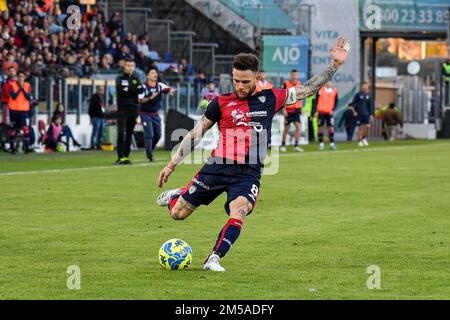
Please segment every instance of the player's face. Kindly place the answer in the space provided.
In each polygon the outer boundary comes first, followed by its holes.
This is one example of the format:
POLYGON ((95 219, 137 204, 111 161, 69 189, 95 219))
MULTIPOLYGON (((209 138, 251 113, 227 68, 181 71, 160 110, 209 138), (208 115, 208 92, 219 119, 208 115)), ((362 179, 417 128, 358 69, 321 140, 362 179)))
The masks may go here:
POLYGON ((233 81, 234 89, 236 94, 239 99, 245 99, 249 96, 255 91, 256 87, 256 77, 257 73, 250 70, 241 71, 241 70, 233 69, 233 81))
POLYGON ((157 73, 155 70, 151 70, 151 72, 150 70, 147 76, 147 80, 149 81, 156 82, 158 78, 158 74, 157 73))

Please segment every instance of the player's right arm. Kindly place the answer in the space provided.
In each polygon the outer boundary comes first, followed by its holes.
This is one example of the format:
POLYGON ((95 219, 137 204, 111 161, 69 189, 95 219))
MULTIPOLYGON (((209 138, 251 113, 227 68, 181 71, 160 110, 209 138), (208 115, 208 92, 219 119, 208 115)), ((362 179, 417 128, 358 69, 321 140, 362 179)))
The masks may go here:
POLYGON ((212 100, 207 109, 205 113, 197 124, 184 138, 180 144, 177 150, 169 162, 166 166, 160 173, 158 183, 158 187, 162 187, 168 181, 168 177, 172 174, 178 164, 184 160, 195 148, 200 142, 204 134, 217 122, 220 117, 220 109, 218 103, 218 98, 212 100))

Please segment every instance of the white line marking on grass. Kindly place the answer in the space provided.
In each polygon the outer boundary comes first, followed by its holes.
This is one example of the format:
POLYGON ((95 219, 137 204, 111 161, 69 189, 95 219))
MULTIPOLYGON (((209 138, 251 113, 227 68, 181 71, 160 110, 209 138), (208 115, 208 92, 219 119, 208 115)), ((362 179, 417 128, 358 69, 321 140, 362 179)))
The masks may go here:
MULTIPOLYGON (((310 155, 328 155, 345 153, 366 152, 384 151, 391 150, 397 150, 417 148, 426 148, 446 146, 450 146, 450 143, 436 143, 432 144, 417 145, 401 146, 375 147, 367 147, 363 148, 346 150, 326 151, 312 151, 300 153, 290 153, 280 155, 283 157, 302 157, 310 155)), ((101 170, 115 168, 121 168, 124 166, 118 166, 110 165, 112 166, 90 167, 75 168, 65 169, 58 169, 44 170, 30 171, 12 172, 8 172, 0 173, 0 177, 5 176, 27 175, 31 174, 52 173, 58 173, 75 172, 82 171, 101 170)), ((160 165, 166 161, 157 161, 152 163, 147 163, 135 164, 130 167, 139 167, 160 165)))
POLYGON ((132 167, 140 167, 158 165, 164 163, 163 161, 156 161, 158 162, 137 164, 129 166, 118 166, 112 165, 110 166, 92 167, 73 168, 67 169, 55 169, 47 170, 33 171, 11 172, 0 173, 0 177, 5 176, 27 175, 32 174, 58 173, 76 172, 81 171, 100 170, 116 168, 132 167))
POLYGON ((399 146, 377 147, 359 147, 359 149, 342 150, 330 151, 318 151, 320 150, 312 151, 307 151, 300 153, 289 153, 280 156, 284 157, 301 157, 309 155, 326 155, 346 153, 367 152, 383 151, 392 150, 397 150, 417 148, 428 148, 438 146, 449 146, 450 148, 450 143, 435 143, 437 144, 419 145, 399 146))

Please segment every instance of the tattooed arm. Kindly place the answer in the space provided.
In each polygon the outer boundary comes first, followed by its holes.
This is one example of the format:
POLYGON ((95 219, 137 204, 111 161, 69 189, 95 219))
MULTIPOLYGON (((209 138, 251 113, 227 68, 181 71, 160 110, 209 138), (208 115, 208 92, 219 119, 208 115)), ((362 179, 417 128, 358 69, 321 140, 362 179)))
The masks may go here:
POLYGON ((330 54, 333 60, 333 61, 324 71, 310 79, 305 84, 301 86, 296 88, 297 101, 306 98, 315 94, 330 80, 336 72, 339 66, 343 64, 347 58, 350 50, 350 44, 342 36, 337 39, 336 47, 330 49, 330 54))
POLYGON ((203 116, 196 126, 186 135, 180 144, 177 150, 165 168, 161 171, 158 182, 158 187, 162 187, 168 180, 168 178, 178 164, 190 154, 200 142, 205 132, 211 128, 215 123, 204 116, 203 116))

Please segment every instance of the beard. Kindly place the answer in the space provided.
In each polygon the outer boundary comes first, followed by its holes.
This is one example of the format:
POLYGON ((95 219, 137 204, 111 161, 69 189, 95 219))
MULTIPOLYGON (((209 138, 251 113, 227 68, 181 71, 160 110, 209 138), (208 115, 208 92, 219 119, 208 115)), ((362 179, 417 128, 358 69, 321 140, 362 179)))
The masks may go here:
POLYGON ((241 100, 243 100, 249 98, 253 95, 256 90, 256 83, 246 96, 241 98, 241 97, 236 90, 234 91, 237 97, 241 100))

